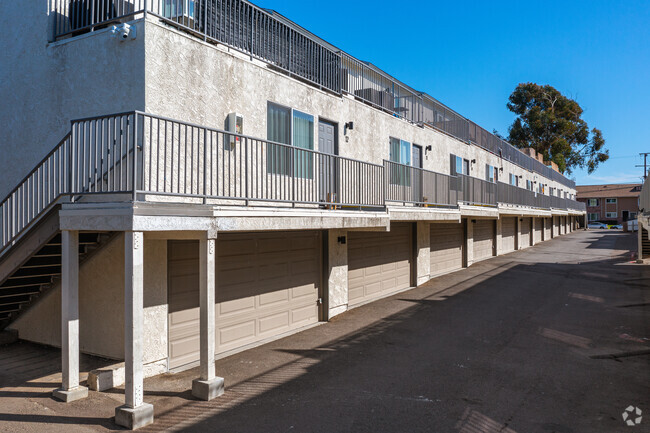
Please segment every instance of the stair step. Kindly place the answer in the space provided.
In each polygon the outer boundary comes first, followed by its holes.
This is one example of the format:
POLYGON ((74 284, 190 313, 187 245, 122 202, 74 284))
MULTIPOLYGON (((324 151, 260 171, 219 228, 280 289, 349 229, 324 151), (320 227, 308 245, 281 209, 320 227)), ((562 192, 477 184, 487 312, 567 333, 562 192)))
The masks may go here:
POLYGON ((9 306, 0 306, 0 313, 10 313, 15 312, 20 310, 20 308, 19 306, 15 306, 15 304, 13 304, 9 306))
POLYGON ((8 297, 12 297, 18 295, 32 295, 40 293, 39 286, 28 286, 26 287, 16 288, 12 288, 8 289, 0 288, 0 302, 4 298, 8 297))
POLYGON ((46 276, 53 275, 61 273, 61 264, 56 264, 54 265, 37 267, 35 268, 28 268, 22 267, 17 271, 12 274, 9 278, 10 279, 22 278, 27 277, 46 276))
POLYGON ((9 288, 24 287, 35 286, 39 286, 43 284, 47 284, 51 282, 51 277, 31 277, 32 279, 36 278, 36 281, 24 281, 28 278, 19 279, 5 282, 1 287, 0 285, 0 290, 9 288))
POLYGON ((43 272, 38 274, 30 275, 19 275, 15 276, 13 275, 6 280, 21 280, 29 278, 33 278, 48 277, 57 276, 61 275, 61 272, 43 272))
POLYGON ((0 298, 0 306, 4 306, 11 305, 20 304, 24 303, 29 302, 31 296, 27 295, 20 295, 18 296, 8 297, 4 298, 0 298))

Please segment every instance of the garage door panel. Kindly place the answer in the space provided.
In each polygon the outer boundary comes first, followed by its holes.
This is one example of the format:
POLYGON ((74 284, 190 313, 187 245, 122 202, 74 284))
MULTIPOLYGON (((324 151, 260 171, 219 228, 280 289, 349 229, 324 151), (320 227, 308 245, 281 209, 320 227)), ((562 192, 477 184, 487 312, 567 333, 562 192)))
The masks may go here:
POLYGON ((464 228, 463 224, 457 223, 447 223, 441 224, 435 223, 430 226, 430 269, 431 275, 438 275, 454 271, 462 268, 462 262, 463 258, 462 247, 464 240, 464 228))
MULTIPOLYGON (((318 300, 321 274, 321 232, 279 232, 275 233, 257 233, 223 234, 217 241, 217 275, 215 319, 216 329, 215 336, 217 353, 221 353, 305 326, 318 321, 318 300)), ((174 310, 173 304, 179 304, 185 301, 188 305, 198 306, 198 241, 193 248, 175 243, 170 250, 170 276, 177 270, 190 274, 186 277, 170 278, 169 297, 170 311, 174 310), (184 264, 173 262, 172 257, 190 262, 184 264)), ((170 315, 170 368, 176 368, 198 359, 199 318, 198 307, 190 311, 178 311, 170 315), (184 346, 196 345, 196 350, 182 355, 180 347, 182 339, 186 339, 184 346), (183 321, 187 321, 187 329, 183 328, 183 321), (180 346, 172 352, 172 345, 180 346)))
POLYGON ((502 221, 502 252, 506 253, 511 252, 515 250, 516 240, 516 218, 509 217, 505 217, 502 221))
POLYGON ((473 227, 474 260, 476 261, 491 257, 493 256, 493 243, 495 227, 495 223, 494 220, 477 220, 473 227))
POLYGON ((290 311, 281 311, 261 317, 258 322, 260 336, 279 329, 288 329, 290 322, 289 318, 290 316, 290 311))
POLYGON ((220 346, 225 346, 233 343, 234 342, 244 343, 253 340, 256 334, 256 319, 251 319, 247 321, 240 321, 232 325, 225 325, 220 327, 217 332, 218 338, 217 344, 220 346))
POLYGON ((372 300, 402 289, 410 287, 412 232, 411 224, 392 224, 390 232, 351 232, 348 237, 348 268, 349 304, 353 305, 372 300))

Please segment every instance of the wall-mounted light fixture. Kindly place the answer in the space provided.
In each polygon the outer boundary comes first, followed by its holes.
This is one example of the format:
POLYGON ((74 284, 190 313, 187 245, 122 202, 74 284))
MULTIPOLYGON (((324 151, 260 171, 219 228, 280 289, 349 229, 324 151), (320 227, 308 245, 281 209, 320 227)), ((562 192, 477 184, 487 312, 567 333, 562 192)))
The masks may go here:
POLYGON ((476 159, 472 159, 471 162, 473 164, 477 163, 476 162, 476 159))
POLYGON ((348 130, 353 130, 354 128, 354 122, 352 121, 348 122, 347 121, 344 125, 344 135, 346 135, 348 130))
POLYGON ((337 239, 338 243, 342 244, 346 244, 346 236, 339 236, 337 239))
POLYGON ((472 223, 476 223, 478 221, 476 219, 472 219, 471 221, 472 223))
POLYGON ((432 151, 432 147, 431 145, 427 145, 425 148, 426 153, 427 152, 431 152, 432 151))

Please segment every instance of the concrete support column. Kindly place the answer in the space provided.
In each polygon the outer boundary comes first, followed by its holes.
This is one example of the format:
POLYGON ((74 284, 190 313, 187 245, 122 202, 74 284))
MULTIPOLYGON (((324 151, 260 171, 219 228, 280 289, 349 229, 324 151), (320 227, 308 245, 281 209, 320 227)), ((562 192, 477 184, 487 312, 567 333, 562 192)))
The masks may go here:
POLYGON ((496 220, 495 242, 495 255, 498 256, 502 255, 502 219, 501 217, 496 220))
POLYGON ((541 235, 541 239, 542 241, 546 241, 546 218, 541 218, 542 225, 541 226, 541 231, 542 229, 541 235))
POLYGON ((536 239, 535 241, 536 235, 536 224, 535 226, 536 220, 535 222, 535 217, 531 217, 530 219, 531 229, 531 233, 530 242, 531 246, 534 246, 536 243, 536 239))
POLYGON ((348 286, 348 259, 347 230, 328 230, 327 235, 327 263, 326 274, 328 291, 327 292, 327 311, 325 312, 328 320, 335 316, 344 312, 348 309, 348 301, 349 297, 348 286))
POLYGON ((224 394, 224 379, 215 375, 215 305, 216 283, 216 261, 215 240, 206 238, 200 240, 199 264, 200 308, 200 378, 193 381, 192 386, 192 394, 197 398, 208 401, 224 394))
POLYGON ((125 405, 115 408, 115 422, 119 425, 131 429, 137 429, 153 422, 153 406, 143 402, 143 339, 144 317, 143 297, 144 287, 143 270, 144 266, 143 245, 143 232, 125 232, 124 236, 125 256, 125 285, 124 289, 125 319, 125 330, 124 334, 125 348, 125 405))
POLYGON ((515 250, 518 250, 522 249, 521 227, 521 224, 520 217, 516 217, 515 222, 515 230, 516 234, 515 245, 515 250))
POLYGON ((61 273, 62 277, 61 284, 61 322, 62 330, 61 334, 62 370, 62 387, 53 392, 54 397, 65 402, 70 402, 87 397, 88 389, 79 385, 79 319, 78 302, 79 296, 78 292, 79 270, 79 232, 64 230, 61 234, 62 239, 61 256, 62 264, 61 273))
POLYGON ((466 227, 465 238, 465 266, 468 267, 472 265, 473 261, 473 220, 469 219, 465 220, 466 224, 465 229, 466 227))
POLYGON ((431 263, 430 252, 430 246, 431 232, 430 223, 424 222, 416 222, 416 283, 418 286, 427 282, 430 278, 431 271, 430 268, 431 263))

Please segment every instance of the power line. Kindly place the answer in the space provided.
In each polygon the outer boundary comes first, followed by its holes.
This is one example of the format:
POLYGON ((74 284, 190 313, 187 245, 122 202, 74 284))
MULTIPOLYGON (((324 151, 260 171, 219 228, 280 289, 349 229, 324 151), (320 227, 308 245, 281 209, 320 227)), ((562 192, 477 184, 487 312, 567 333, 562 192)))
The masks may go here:
POLYGON ((650 154, 650 152, 645 152, 647 153, 641 153, 638 155, 643 156, 644 160, 644 161, 643 165, 637 165, 634 167, 643 167, 643 178, 644 180, 647 179, 648 173, 648 160, 647 162, 648 157, 650 154))

